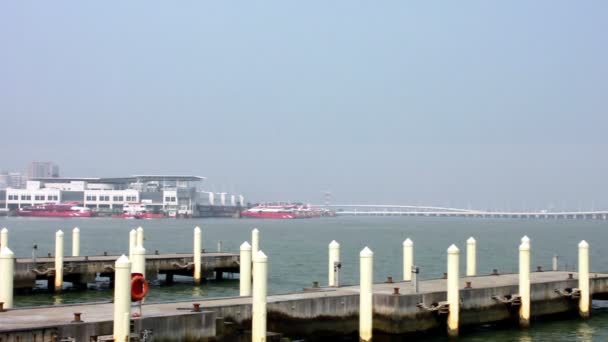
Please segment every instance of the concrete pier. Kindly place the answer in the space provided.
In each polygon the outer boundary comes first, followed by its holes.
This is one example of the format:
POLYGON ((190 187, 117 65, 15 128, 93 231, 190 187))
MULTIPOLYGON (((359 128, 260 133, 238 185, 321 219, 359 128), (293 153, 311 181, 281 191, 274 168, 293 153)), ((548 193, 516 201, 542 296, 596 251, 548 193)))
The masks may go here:
MULTIPOLYGON (((359 332, 359 286, 345 286, 340 288, 326 287, 315 290, 267 297, 267 331, 295 337, 312 336, 329 340, 347 335, 357 337, 359 332)), ((144 330, 153 331, 154 338, 166 341, 212 338, 227 339, 234 334, 250 329, 252 316, 252 297, 234 297, 144 305, 145 317, 132 318, 133 334, 139 336, 144 330), (201 311, 194 311, 193 303, 200 303, 201 311)), ((387 335, 396 337, 426 331, 444 332, 447 317, 435 309, 434 304, 447 301, 447 279, 420 280, 419 293, 414 293, 410 282, 383 283, 373 285, 373 336, 387 335)), ((53 335, 58 339, 73 338, 77 341, 89 341, 92 336, 112 336, 113 303, 100 304, 71 305, 12 310, 0 314, 0 338, 4 341, 18 337, 23 341, 37 337, 38 341, 47 340, 53 335), (83 322, 72 323, 74 312, 81 313, 83 322)), ((460 278, 458 282, 460 293, 460 328, 500 322, 518 322, 518 314, 513 305, 503 301, 518 293, 519 274, 502 274, 460 278)), ((555 291, 577 288, 578 282, 578 273, 550 272, 532 272, 530 276, 533 319, 567 312, 578 313, 578 299, 563 296, 555 291)), ((608 298, 608 274, 590 273, 589 286, 594 298, 608 298)))
MULTIPOLYGON (((113 278, 114 274, 114 262, 119 256, 95 256, 63 257, 63 279, 80 288, 86 288, 86 284, 93 282, 97 276, 113 278)), ((193 254, 146 254, 145 259, 145 274, 150 279, 156 279, 160 273, 166 275, 168 282, 175 275, 193 277, 194 261, 193 254)), ((48 280, 52 285, 55 273, 55 259, 51 257, 38 257, 35 261, 30 258, 18 258, 15 263, 14 278, 14 285, 16 290, 27 290, 35 288, 35 280, 48 280)), ((239 254, 231 253, 202 253, 201 258, 202 278, 212 278, 218 273, 239 273, 239 254)))

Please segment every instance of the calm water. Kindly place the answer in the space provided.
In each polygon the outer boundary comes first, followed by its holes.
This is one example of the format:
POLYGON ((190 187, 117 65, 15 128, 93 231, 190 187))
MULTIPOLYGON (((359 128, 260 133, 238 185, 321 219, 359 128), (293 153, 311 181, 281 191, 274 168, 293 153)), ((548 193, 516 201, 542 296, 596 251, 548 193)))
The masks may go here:
MULTIPOLYGON (((197 225, 203 229, 203 245, 206 250, 216 250, 217 241, 222 241, 224 251, 236 251, 243 241, 249 241, 251 228, 256 227, 261 231, 261 248, 269 257, 269 293, 280 293, 296 291, 308 286, 314 281, 327 282, 327 246, 333 238, 341 244, 341 284, 354 284, 358 279, 358 252, 367 245, 374 251, 374 275, 377 281, 385 280, 386 276, 401 277, 402 241, 408 236, 415 242, 415 258, 422 271, 422 278, 439 278, 445 271, 446 248, 454 242, 464 253, 465 241, 471 235, 478 240, 478 273, 489 273, 495 268, 502 272, 515 272, 517 268, 517 248, 521 237, 526 234, 531 238, 533 250, 532 264, 550 268, 552 255, 560 255, 560 267, 571 269, 576 265, 577 245, 582 238, 591 243, 591 262, 593 271, 608 271, 608 249, 603 248, 603 242, 608 241, 608 221, 552 221, 387 217, 340 217, 307 220, 245 220, 227 219, 157 220, 135 221, 99 218, 91 219, 58 219, 0 218, 0 225, 10 229, 9 245, 17 256, 30 256, 32 244, 37 244, 39 256, 54 251, 54 232, 62 228, 66 234, 66 254, 71 251, 71 229, 77 225, 81 231, 81 255, 128 253, 128 232, 137 224, 144 225, 146 238, 145 247, 150 252, 158 249, 160 253, 177 252, 192 252, 192 228, 197 225)), ((462 337, 461 340, 534 341, 608 341, 608 308, 596 302, 593 318, 584 322, 575 319, 556 322, 537 322, 529 332, 510 329, 481 328, 462 337)), ((238 295, 238 280, 209 281, 198 288, 193 286, 184 278, 182 283, 170 287, 158 286, 152 288, 148 301, 160 301, 238 295)), ((16 297, 16 306, 27 306, 88 301, 109 300, 112 295, 107 283, 101 280, 95 286, 98 291, 68 292, 56 296, 43 292, 16 297)), ((464 273, 464 259, 461 263, 464 273)))

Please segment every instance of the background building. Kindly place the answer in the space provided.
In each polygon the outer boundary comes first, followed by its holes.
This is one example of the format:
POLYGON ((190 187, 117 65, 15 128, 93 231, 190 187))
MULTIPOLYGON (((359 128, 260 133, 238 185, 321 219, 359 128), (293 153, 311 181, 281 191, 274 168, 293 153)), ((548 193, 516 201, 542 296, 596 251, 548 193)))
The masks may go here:
POLYGON ((59 178, 59 166, 51 162, 44 162, 34 161, 29 164, 28 170, 28 179, 41 178, 59 178))
POLYGON ((0 189, 13 188, 25 188, 27 180, 27 177, 21 173, 17 172, 10 172, 2 171, 0 174, 0 189))
POLYGON ((77 202, 101 214, 121 213, 126 203, 143 203, 149 212, 160 213, 170 217, 177 216, 208 216, 211 207, 232 208, 228 212, 244 206, 244 197, 240 195, 230 195, 230 201, 225 201, 226 193, 221 194, 222 201, 216 201, 213 193, 204 191, 201 186, 205 178, 197 176, 145 175, 107 178, 65 178, 39 177, 28 180, 25 188, 16 188, 10 187, 0 193, 6 209, 15 210, 22 207, 49 203, 72 202, 77 202))

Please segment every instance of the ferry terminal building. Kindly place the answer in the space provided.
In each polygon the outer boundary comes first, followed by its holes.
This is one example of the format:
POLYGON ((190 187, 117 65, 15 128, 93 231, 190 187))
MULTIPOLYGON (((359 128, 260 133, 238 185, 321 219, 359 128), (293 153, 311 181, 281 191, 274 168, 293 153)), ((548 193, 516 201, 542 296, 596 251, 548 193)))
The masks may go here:
POLYGON ((28 180, 25 189, 8 188, 0 191, 0 200, 4 200, 2 208, 9 211, 24 207, 52 203, 57 203, 75 201, 101 214, 121 213, 124 205, 128 203, 143 203, 150 212, 163 213, 169 216, 179 215, 186 216, 200 216, 201 207, 217 206, 222 207, 241 207, 245 205, 243 196, 234 194, 209 192, 202 189, 202 184, 207 178, 195 176, 153 175, 135 175, 137 176, 106 178, 35 178, 28 180))

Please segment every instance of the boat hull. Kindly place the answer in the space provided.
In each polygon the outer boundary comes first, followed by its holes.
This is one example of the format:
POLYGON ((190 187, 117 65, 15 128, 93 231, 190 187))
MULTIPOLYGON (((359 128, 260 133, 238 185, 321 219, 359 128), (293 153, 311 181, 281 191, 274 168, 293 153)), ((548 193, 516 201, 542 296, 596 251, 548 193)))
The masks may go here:
POLYGON ((293 213, 279 212, 261 212, 249 211, 245 211, 241 213, 242 218, 243 217, 250 218, 273 219, 295 219, 296 217, 293 213))
POLYGON ((144 213, 140 214, 123 214, 115 215, 111 216, 114 218, 133 219, 155 219, 164 218, 166 217, 162 214, 150 213, 144 213))
POLYGON ((56 217, 60 218, 73 217, 93 217, 92 212, 75 212, 77 211, 71 212, 68 211, 64 212, 42 211, 18 211, 17 214, 18 216, 29 217, 56 217))

